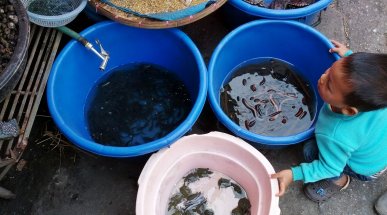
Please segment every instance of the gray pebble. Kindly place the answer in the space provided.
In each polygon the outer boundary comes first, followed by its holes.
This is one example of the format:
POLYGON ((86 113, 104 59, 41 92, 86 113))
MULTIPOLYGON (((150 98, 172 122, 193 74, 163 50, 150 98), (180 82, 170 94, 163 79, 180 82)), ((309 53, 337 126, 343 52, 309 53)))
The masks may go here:
POLYGON ((18 22, 18 17, 15 15, 9 15, 8 18, 15 24, 19 23, 18 22))
POLYGON ((11 22, 10 23, 9 21, 8 26, 10 29, 15 29, 16 27, 15 23, 11 22))

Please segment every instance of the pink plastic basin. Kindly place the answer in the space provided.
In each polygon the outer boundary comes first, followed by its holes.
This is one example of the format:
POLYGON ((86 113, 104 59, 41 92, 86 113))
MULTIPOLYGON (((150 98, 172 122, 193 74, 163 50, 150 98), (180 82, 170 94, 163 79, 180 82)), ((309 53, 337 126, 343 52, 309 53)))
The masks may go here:
POLYGON ((251 210, 251 214, 256 215, 273 215, 280 214, 280 210, 278 205, 279 199, 275 195, 278 191, 278 185, 277 180, 270 179, 270 174, 275 172, 269 161, 257 150, 246 142, 236 137, 220 132, 213 132, 203 135, 192 135, 183 137, 169 147, 161 150, 150 157, 143 170, 138 181, 139 186, 136 203, 136 215, 160 215, 165 214, 168 201, 173 188, 178 181, 189 171, 195 168, 208 168, 225 174, 233 179, 241 185, 246 191, 249 199, 252 205, 251 210))

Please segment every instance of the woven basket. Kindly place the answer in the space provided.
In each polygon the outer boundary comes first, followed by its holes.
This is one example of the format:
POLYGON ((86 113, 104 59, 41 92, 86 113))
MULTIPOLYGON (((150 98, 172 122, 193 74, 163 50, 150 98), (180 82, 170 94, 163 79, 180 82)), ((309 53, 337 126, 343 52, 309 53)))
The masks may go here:
MULTIPOLYGON (((85 8, 87 1, 88 0, 72 0, 68 2, 76 8, 73 11, 69 12, 59 15, 51 15, 53 16, 42 15, 35 13, 31 12, 27 10, 28 16, 30 21, 40 26, 47 27, 56 27, 63 26, 69 23, 75 19, 80 12, 85 8)), ((23 5, 27 8, 33 0, 22 0, 23 5)))
POLYGON ((156 29, 169 28, 177 27, 189 24, 198 20, 210 14, 216 10, 224 4, 228 0, 219 0, 203 10, 195 14, 181 19, 170 21, 165 21, 146 18, 136 16, 117 9, 104 3, 99 0, 89 0, 88 3, 90 6, 94 8, 97 13, 105 16, 114 21, 127 25, 142 28, 156 29))

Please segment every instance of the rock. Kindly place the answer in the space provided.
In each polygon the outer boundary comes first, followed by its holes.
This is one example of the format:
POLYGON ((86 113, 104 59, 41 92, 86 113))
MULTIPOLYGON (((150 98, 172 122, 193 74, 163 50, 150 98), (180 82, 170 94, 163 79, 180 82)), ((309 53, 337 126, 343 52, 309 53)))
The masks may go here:
POLYGON ((18 24, 19 20, 16 14, 15 10, 9 0, 1 0, 0 3, 0 43, 1 47, 0 68, 0 74, 4 70, 8 63, 13 53, 16 46, 18 35, 18 24))

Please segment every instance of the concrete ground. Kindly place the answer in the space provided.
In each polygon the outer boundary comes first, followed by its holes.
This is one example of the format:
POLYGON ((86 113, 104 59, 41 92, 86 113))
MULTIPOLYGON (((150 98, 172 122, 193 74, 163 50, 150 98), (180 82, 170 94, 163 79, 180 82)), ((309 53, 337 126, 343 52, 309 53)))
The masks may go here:
MULTIPOLYGON (((137 178, 148 156, 125 159, 114 159, 95 156, 73 148, 71 144, 59 143, 54 139, 47 139, 47 132, 57 133, 48 116, 47 108, 43 102, 34 127, 34 132, 23 158, 27 163, 21 171, 15 169, 11 170, 6 178, 0 184, 16 193, 18 198, 11 200, 0 200, 0 214, 51 214, 59 215, 71 214, 75 215, 92 214, 135 214, 135 203, 137 188, 137 178)), ((362 1, 358 0, 336 0, 322 15, 322 22, 316 28, 328 37, 344 42, 354 51, 378 52, 387 53, 387 0, 362 1)), ((318 214, 331 215, 343 214, 358 215, 374 215, 373 203, 380 194, 387 189, 387 173, 375 182, 369 183, 354 180, 347 189, 323 204, 317 204, 308 200, 301 191, 302 183, 293 183, 284 197, 280 198, 280 207, 283 215, 314 215, 318 214)), ((232 30, 224 21, 223 11, 218 11, 181 29, 189 35, 199 48, 207 63, 215 47, 226 34, 232 30)), ((264 149, 260 150, 269 160, 277 171, 297 164, 301 161, 300 146, 296 145, 288 148, 273 150, 264 149)), ((217 122, 211 110, 207 104, 191 133, 205 133, 213 130, 228 131, 217 122)))

